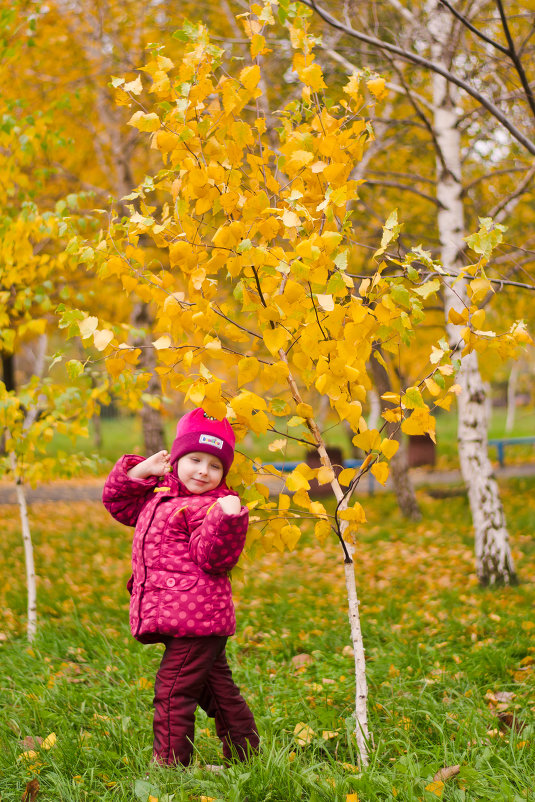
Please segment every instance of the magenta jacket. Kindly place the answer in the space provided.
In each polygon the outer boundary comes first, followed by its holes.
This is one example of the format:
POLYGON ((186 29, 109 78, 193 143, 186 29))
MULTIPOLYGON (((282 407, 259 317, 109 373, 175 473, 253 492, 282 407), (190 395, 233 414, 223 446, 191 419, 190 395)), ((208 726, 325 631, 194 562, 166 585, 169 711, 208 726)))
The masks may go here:
POLYGON ((193 495, 182 485, 174 474, 144 479, 130 479, 126 472, 144 458, 127 454, 117 462, 106 481, 103 493, 103 503, 112 516, 122 523, 135 527, 132 554, 132 576, 127 586, 131 592, 130 611, 130 624, 133 636, 143 643, 161 641, 163 636, 186 636, 231 635, 235 633, 235 615, 228 572, 235 566, 243 549, 248 525, 248 508, 242 507, 238 515, 227 515, 216 500, 225 495, 238 495, 223 483, 216 489, 201 495, 193 495))

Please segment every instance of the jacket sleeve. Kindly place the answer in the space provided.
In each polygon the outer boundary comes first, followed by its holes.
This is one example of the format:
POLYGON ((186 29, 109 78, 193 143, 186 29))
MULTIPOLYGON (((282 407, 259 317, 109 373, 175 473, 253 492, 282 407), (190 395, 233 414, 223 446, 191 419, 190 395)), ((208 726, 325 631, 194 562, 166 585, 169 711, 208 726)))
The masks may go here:
POLYGON ((192 530, 189 543, 189 553, 192 560, 204 571, 215 574, 227 572, 235 566, 244 547, 248 525, 249 513, 247 507, 242 507, 240 513, 233 515, 226 514, 219 503, 215 502, 204 516, 202 522, 192 530))
POLYGON ((142 462, 144 458, 136 455, 124 455, 115 465, 105 482, 102 499, 105 507, 115 519, 124 524, 134 527, 140 512, 146 501, 153 493, 159 477, 155 476, 144 479, 133 479, 127 476, 127 472, 135 465, 142 462))

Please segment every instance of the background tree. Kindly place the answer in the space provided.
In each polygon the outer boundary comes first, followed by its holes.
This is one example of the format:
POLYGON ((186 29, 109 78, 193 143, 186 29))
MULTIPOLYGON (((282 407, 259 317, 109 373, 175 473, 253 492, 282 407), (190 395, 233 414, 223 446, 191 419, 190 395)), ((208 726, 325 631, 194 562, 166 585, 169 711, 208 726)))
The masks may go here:
MULTIPOLYGON (((450 344, 462 351, 462 325, 475 310, 471 308, 471 290, 456 280, 462 265, 466 263, 464 191, 461 164, 461 136, 463 120, 471 121, 467 129, 468 149, 482 174, 482 154, 506 153, 505 160, 511 160, 519 145, 532 154, 533 146, 526 134, 533 107, 531 92, 522 60, 529 38, 528 20, 520 14, 519 21, 511 9, 511 25, 498 2, 496 20, 485 35, 474 23, 474 17, 462 16, 445 2, 437 2, 408 7, 400 3, 386 3, 373 8, 379 15, 380 25, 377 37, 377 14, 369 21, 375 28, 375 35, 361 32, 363 28, 340 20, 313 2, 304 4, 314 8, 319 16, 344 36, 377 48, 378 55, 393 59, 391 66, 397 78, 396 92, 402 87, 416 112, 415 122, 435 151, 435 199, 407 179, 409 171, 390 178, 388 171, 375 180, 416 194, 437 206, 437 225, 442 263, 452 277, 451 286, 446 286, 444 300, 450 344), (468 48, 469 36, 475 33, 477 42, 492 53, 500 53, 500 70, 490 74, 484 90, 473 77, 473 69, 481 65, 481 56, 468 48), (474 116, 474 108, 460 107, 459 87, 468 93, 470 102, 474 100, 500 123, 508 133, 505 140, 474 116), (428 94, 415 77, 413 66, 409 72, 398 65, 400 60, 425 69, 432 77, 432 93, 428 94), (515 87, 514 91, 504 96, 502 92, 504 81, 515 87), (511 32, 513 24, 521 44, 515 45, 511 32), (389 31, 393 29, 400 31, 395 44, 389 31), (505 45, 500 43, 500 35, 506 39, 505 45)), ((473 352, 461 358, 462 368, 458 380, 463 390, 458 399, 459 425, 459 451, 461 467, 468 489, 475 531, 477 573, 482 584, 514 581, 515 575, 501 501, 487 452, 487 413, 486 390, 480 376, 477 355, 473 352)), ((533 173, 528 163, 519 187, 515 164, 516 186, 496 212, 503 211, 529 186, 533 173)), ((413 153, 418 159, 417 174, 421 180, 430 180, 422 175, 421 146, 413 153)), ((488 11, 493 4, 474 5, 469 8, 477 14, 488 11)), ((511 164, 499 172, 501 177, 510 173, 511 164)), ((385 153, 390 155, 391 141, 387 139, 385 153)), ((415 131, 416 139, 422 141, 422 136, 415 131)), ((485 318, 482 312, 476 325, 485 318)), ((496 67, 492 57, 488 64, 496 67)))

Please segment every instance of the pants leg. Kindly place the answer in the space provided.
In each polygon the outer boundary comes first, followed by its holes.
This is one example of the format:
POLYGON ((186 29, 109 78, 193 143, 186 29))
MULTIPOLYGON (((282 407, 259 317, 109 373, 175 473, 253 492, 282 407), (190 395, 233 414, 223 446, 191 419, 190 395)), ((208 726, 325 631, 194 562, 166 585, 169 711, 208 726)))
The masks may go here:
POLYGON ((153 757, 158 762, 168 764, 180 763, 186 766, 190 763, 193 751, 195 712, 213 665, 224 649, 227 638, 219 635, 195 638, 169 638, 165 644, 166 648, 155 680, 154 717, 153 725, 154 733, 153 757))
POLYGON ((224 649, 213 663, 207 676, 199 703, 209 716, 215 718, 216 732, 222 743, 224 757, 227 762, 236 757, 242 761, 246 760, 250 755, 258 751, 259 738, 257 729, 253 715, 233 679, 226 657, 224 649))

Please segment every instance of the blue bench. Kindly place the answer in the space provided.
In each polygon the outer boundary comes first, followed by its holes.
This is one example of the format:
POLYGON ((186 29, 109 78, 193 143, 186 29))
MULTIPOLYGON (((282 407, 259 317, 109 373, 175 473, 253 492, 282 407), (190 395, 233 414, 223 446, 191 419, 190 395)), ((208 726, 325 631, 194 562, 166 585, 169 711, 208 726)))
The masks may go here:
POLYGON ((497 450, 497 454, 500 467, 504 467, 505 463, 505 446, 510 445, 533 444, 535 443, 535 436, 526 436, 522 437, 515 437, 493 438, 488 440, 488 446, 495 446, 497 450))

